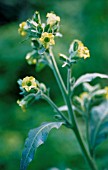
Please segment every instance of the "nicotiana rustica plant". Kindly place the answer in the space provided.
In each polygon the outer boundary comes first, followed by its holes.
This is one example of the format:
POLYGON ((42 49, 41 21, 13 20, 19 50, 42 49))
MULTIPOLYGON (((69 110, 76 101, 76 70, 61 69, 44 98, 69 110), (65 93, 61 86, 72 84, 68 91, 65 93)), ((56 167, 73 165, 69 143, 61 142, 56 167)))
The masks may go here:
POLYGON ((60 53, 59 56, 63 64, 62 67, 65 67, 67 71, 67 83, 64 82, 57 66, 54 55, 52 50, 55 43, 55 37, 60 37, 63 35, 59 32, 60 24, 60 17, 53 13, 52 12, 47 14, 47 19, 45 23, 42 23, 39 12, 35 12, 32 18, 27 20, 26 22, 22 22, 19 26, 19 33, 23 36, 25 36, 31 40, 31 45, 33 50, 26 55, 26 59, 29 65, 33 64, 36 65, 36 70, 41 71, 47 64, 53 72, 61 92, 65 105, 60 107, 55 104, 50 97, 49 92, 45 85, 46 84, 41 83, 32 76, 28 76, 22 79, 18 79, 18 83, 21 91, 22 99, 17 101, 17 102, 24 112, 27 106, 31 103, 37 100, 43 99, 47 101, 51 106, 54 110, 55 118, 56 116, 55 122, 44 123, 37 128, 30 130, 28 137, 26 140, 24 149, 22 155, 20 167, 20 170, 26 170, 30 162, 33 160, 35 152, 39 146, 43 144, 46 140, 48 135, 52 128, 59 128, 64 125, 66 128, 71 129, 74 133, 85 158, 88 163, 88 167, 92 170, 99 170, 95 162, 95 153, 96 147, 104 141, 108 136, 108 85, 102 89, 99 84, 94 86, 90 85, 90 82, 97 77, 101 78, 108 79, 108 75, 97 73, 92 73, 83 75, 76 80, 72 76, 72 66, 78 62, 82 59, 86 59, 90 57, 90 54, 88 49, 81 41, 77 40, 73 40, 71 44, 69 49, 68 56, 60 53), (83 139, 79 126, 77 118, 76 113, 80 114, 84 120, 86 128, 86 140, 83 139), (81 83, 83 86, 83 92, 77 96, 74 95, 74 92, 81 83), (63 112, 67 112, 67 115, 63 112))

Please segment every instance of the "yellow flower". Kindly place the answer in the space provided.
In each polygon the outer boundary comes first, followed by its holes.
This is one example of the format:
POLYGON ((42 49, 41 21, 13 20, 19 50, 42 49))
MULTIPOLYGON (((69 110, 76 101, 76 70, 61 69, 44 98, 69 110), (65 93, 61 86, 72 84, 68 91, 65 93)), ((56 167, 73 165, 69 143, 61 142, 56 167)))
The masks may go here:
POLYGON ((84 45, 81 41, 77 40, 74 40, 71 45, 70 48, 70 52, 71 50, 77 53, 74 55, 77 57, 86 59, 86 58, 90 57, 90 54, 88 48, 84 46, 84 45))
POLYGON ((39 38, 40 41, 46 49, 49 48, 50 45, 54 45, 55 43, 54 39, 54 35, 51 33, 43 32, 45 33, 42 33, 40 40, 39 38))
POLYGON ((27 28, 27 23, 26 22, 22 22, 19 26, 18 32, 22 35, 20 36, 25 36, 27 34, 25 30, 26 26, 27 28))
POLYGON ((105 97, 107 100, 108 98, 108 86, 107 86, 104 88, 106 92, 105 97))
POLYGON ((22 88, 23 88, 28 92, 32 89, 36 89, 37 85, 37 84, 34 77, 30 76, 29 78, 28 76, 26 77, 22 80, 22 88))
POLYGON ((24 113, 26 110, 26 102, 23 100, 19 101, 21 100, 17 100, 17 104, 20 106, 24 113))
POLYGON ((52 27, 56 22, 60 22, 60 17, 55 15, 54 13, 47 13, 46 17, 49 18, 47 20, 47 24, 50 24, 52 27))
POLYGON ((87 96, 89 96, 87 92, 84 92, 80 94, 80 98, 83 100, 87 98, 89 97, 87 96))

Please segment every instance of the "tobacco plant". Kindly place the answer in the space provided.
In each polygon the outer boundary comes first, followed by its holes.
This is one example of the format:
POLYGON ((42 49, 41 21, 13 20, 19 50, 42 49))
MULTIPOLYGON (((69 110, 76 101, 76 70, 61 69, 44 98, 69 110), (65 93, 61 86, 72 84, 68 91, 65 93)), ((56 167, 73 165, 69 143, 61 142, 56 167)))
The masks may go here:
POLYGON ((79 77, 76 81, 72 74, 72 66, 84 59, 85 60, 90 57, 89 49, 80 41, 76 39, 71 42, 69 49, 68 56, 59 52, 59 59, 63 62, 62 67, 65 67, 67 72, 67 83, 65 83, 61 75, 56 62, 55 57, 53 53, 53 47, 55 44, 55 37, 62 37, 62 35, 59 31, 60 27, 60 17, 52 12, 46 15, 47 18, 45 23, 41 22, 40 14, 36 11, 31 19, 21 23, 18 30, 21 35, 26 37, 26 39, 30 39, 32 48, 33 50, 26 55, 26 60, 29 65, 35 65, 38 72, 46 66, 46 65, 50 67, 55 77, 61 92, 65 105, 61 107, 57 106, 50 97, 50 93, 49 90, 44 83, 39 82, 36 78, 32 76, 28 76, 22 79, 18 80, 19 87, 21 91, 22 99, 17 101, 17 102, 24 112, 27 106, 33 102, 37 100, 43 99, 47 101, 51 106, 54 110, 54 114, 56 118, 55 122, 51 122, 43 123, 38 127, 29 131, 28 137, 25 142, 25 147, 22 153, 21 163, 20 166, 20 170, 26 170, 29 164, 33 159, 36 151, 39 146, 43 144, 46 140, 48 135, 52 128, 56 128, 58 129, 62 126, 72 130, 74 133, 84 156, 88 164, 88 168, 92 170, 98 170, 95 160, 95 151, 97 146, 107 139, 108 135, 108 86, 103 88, 98 84, 93 86, 89 83, 97 77, 101 78, 108 79, 108 75, 97 73, 88 73, 79 77), (86 140, 84 140, 81 130, 79 126, 77 118, 76 113, 79 113, 83 120, 85 124, 86 128, 86 140), (75 91, 77 87, 82 84, 83 86, 83 91, 84 92, 75 97, 75 91), (67 114, 64 113, 67 112, 67 114))

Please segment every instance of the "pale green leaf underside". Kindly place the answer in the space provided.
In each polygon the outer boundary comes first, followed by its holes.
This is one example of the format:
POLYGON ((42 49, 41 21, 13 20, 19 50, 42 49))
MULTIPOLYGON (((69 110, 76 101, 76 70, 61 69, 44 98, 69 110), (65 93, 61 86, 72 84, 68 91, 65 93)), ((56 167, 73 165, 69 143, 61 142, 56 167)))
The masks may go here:
POLYGON ((73 89, 80 85, 81 84, 86 82, 90 82, 94 79, 98 77, 101 78, 103 78, 108 79, 108 75, 97 73, 89 73, 91 74, 86 74, 77 79, 74 85, 73 84, 73 89))
POLYGON ((28 137, 25 142, 25 147, 23 151, 22 156, 20 167, 20 170, 26 170, 28 165, 29 165, 29 163, 33 160, 36 149, 46 141, 48 134, 52 128, 58 128, 56 129, 60 128, 60 126, 64 123, 62 122, 51 122, 49 123, 45 123, 40 126, 40 127, 30 130, 29 135, 28 133, 28 137))
POLYGON ((96 106, 91 110, 90 117, 91 117, 90 122, 90 134, 89 132, 90 138, 90 145, 92 150, 93 150, 100 144, 105 140, 108 138, 108 100, 106 101, 105 101, 98 106, 96 106))

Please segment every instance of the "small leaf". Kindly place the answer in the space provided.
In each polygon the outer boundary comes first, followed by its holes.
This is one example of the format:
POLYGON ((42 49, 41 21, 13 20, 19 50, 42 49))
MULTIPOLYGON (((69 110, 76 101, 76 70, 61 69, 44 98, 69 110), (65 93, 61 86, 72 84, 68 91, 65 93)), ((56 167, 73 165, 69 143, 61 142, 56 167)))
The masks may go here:
POLYGON ((48 123, 45 123, 40 126, 40 127, 30 130, 29 135, 28 133, 28 137, 25 142, 25 147, 22 154, 22 157, 20 166, 20 170, 26 170, 27 167, 32 160, 33 160, 36 149, 46 141, 48 134, 52 128, 58 128, 56 129, 60 128, 60 126, 64 123, 62 122, 52 122, 48 123))
POLYGON ((44 70, 45 65, 46 67, 45 63, 39 62, 36 64, 36 72, 40 72, 43 68, 44 70))
POLYGON ((86 74, 82 76, 78 79, 77 80, 75 83, 73 87, 73 89, 80 85, 81 84, 86 82, 90 82, 94 79, 98 77, 100 78, 104 78, 108 79, 108 75, 97 73, 89 73, 91 74, 86 74))
POLYGON ((48 32, 48 31, 50 28, 50 24, 49 24, 45 26, 44 31, 44 32, 48 32))
POLYGON ((103 102, 100 105, 93 107, 92 111, 91 109, 90 117, 91 117, 89 126, 90 144, 92 150, 93 150, 102 142, 108 138, 108 100, 103 102))
POLYGON ((59 56, 62 61, 65 61, 69 60, 67 56, 63 54, 59 53, 59 56))
MULTIPOLYGON (((64 105, 58 108, 60 109, 58 110, 63 111, 68 111, 68 109, 67 105, 64 105)), ((73 110, 75 110, 75 106, 72 106, 73 110)))
POLYGON ((40 15, 38 11, 36 11, 33 16, 33 20, 38 24, 41 24, 41 20, 40 15))

